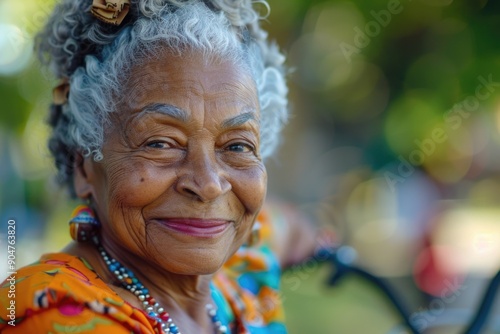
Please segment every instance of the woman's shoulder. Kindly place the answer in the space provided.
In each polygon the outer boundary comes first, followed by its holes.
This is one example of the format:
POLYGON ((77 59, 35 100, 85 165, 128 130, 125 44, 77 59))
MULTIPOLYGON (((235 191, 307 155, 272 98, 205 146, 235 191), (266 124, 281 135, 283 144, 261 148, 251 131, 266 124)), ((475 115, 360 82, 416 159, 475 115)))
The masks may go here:
POLYGON ((9 333, 26 333, 33 328, 38 328, 41 332, 45 330, 59 332, 66 330, 68 326, 86 332, 98 332, 113 329, 113 333, 130 333, 137 328, 150 325, 145 316, 128 304, 103 282, 88 263, 82 258, 77 257, 62 253, 45 254, 36 262, 20 269, 5 280, 0 287, 0 299, 2 306, 13 305, 13 316, 5 318, 4 314, 0 315, 0 330, 9 333))
MULTIPOLYGON (((69 294, 75 302, 83 302, 93 299, 98 298, 102 299, 103 295, 113 295, 113 291, 101 280, 92 268, 84 259, 62 253, 45 254, 37 261, 18 270, 7 278, 1 286, 0 289, 5 290, 13 289, 11 283, 15 281, 15 300, 18 305, 17 311, 21 312, 28 308, 35 309, 48 307, 49 304, 59 301, 69 294)), ((5 298, 5 293, 2 293, 1 298, 5 298)))
POLYGON ((247 242, 239 248, 237 252, 224 263, 224 271, 232 271, 232 275, 256 275, 261 276, 264 274, 269 277, 274 277, 276 286, 279 280, 281 271, 274 244, 274 228, 268 208, 266 206, 258 215, 255 222, 250 236, 247 242))
POLYGON ((224 265, 223 269, 214 276, 214 284, 228 304, 217 302, 220 312, 234 324, 233 332, 244 333, 286 333, 284 322, 284 316, 279 288, 281 268, 276 255, 273 241, 274 227, 268 208, 264 208, 257 217, 250 238, 224 265))

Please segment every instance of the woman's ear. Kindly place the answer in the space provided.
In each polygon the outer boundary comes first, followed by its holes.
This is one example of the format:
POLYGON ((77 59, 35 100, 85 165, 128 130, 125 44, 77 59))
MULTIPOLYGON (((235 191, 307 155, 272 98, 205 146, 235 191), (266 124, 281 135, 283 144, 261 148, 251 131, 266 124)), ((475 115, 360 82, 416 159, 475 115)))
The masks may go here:
POLYGON ((79 152, 75 156, 73 168, 74 172, 74 176, 73 180, 75 192, 77 196, 82 199, 87 199, 94 196, 94 190, 93 181, 95 178, 94 172, 92 164, 91 157, 83 157, 79 152))

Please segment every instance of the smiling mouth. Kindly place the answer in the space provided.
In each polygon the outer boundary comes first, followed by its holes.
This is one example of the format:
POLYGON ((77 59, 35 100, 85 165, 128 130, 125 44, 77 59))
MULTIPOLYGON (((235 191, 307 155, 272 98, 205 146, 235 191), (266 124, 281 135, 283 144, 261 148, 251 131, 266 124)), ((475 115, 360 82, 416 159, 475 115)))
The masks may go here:
POLYGON ((211 220, 193 219, 189 218, 185 219, 183 218, 179 219, 175 218, 176 219, 158 219, 157 221, 166 227, 177 232, 185 234, 196 237, 205 238, 215 238, 224 233, 231 223, 230 221, 224 220, 211 220))

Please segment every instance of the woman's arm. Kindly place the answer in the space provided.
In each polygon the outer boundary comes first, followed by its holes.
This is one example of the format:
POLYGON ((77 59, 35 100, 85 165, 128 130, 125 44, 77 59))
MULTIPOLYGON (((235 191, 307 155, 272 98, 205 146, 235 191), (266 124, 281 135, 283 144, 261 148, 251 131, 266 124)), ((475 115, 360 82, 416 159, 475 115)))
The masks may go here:
POLYGON ((312 257, 317 249, 333 245, 334 235, 333 231, 316 224, 295 206, 275 200, 267 202, 267 207, 273 226, 273 247, 275 251, 282 268, 284 269, 303 262, 312 257))

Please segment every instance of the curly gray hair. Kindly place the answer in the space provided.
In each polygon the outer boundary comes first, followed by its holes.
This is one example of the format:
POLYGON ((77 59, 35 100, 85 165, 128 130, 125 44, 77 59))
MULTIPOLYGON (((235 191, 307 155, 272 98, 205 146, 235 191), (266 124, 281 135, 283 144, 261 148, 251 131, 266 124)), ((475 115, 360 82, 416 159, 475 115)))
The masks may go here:
POLYGON ((236 0, 132 0, 129 13, 120 26, 114 26, 100 21, 90 14, 91 0, 62 0, 55 8, 45 27, 36 38, 39 57, 42 63, 48 66, 58 78, 70 78, 69 102, 62 105, 52 105, 49 122, 53 130, 48 146, 55 159, 59 182, 68 185, 72 194, 73 163, 77 151, 86 156, 93 155, 96 161, 102 159, 101 149, 104 138, 104 129, 119 101, 109 100, 109 96, 121 96, 120 89, 126 80, 126 76, 134 66, 155 56, 155 50, 164 47, 179 54, 186 50, 202 51, 206 57, 221 56, 250 69, 257 86, 261 111, 261 156, 265 158, 271 155, 278 143, 279 133, 288 116, 287 103, 287 87, 285 82, 283 65, 284 57, 279 51, 276 45, 267 41, 267 33, 258 26, 260 17, 253 5, 257 2, 269 7, 266 1, 236 0), (136 60, 130 65, 130 59, 136 60))

